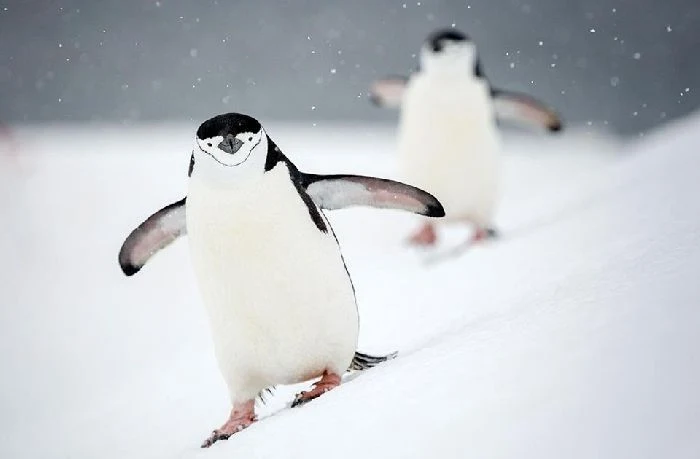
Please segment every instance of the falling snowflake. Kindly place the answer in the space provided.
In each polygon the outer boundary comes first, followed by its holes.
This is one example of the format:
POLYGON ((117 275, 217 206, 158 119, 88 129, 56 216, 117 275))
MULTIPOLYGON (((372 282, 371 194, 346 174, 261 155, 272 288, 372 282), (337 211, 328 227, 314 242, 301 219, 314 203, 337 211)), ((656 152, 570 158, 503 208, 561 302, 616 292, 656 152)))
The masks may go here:
POLYGON ((595 33, 596 32, 595 28, 591 28, 590 31, 590 33, 595 33))
POLYGON ((637 52, 633 54, 633 56, 635 60, 639 60, 641 57, 641 53, 637 52))
POLYGON ((330 71, 331 74, 336 74, 337 70, 336 68, 331 68, 330 71))

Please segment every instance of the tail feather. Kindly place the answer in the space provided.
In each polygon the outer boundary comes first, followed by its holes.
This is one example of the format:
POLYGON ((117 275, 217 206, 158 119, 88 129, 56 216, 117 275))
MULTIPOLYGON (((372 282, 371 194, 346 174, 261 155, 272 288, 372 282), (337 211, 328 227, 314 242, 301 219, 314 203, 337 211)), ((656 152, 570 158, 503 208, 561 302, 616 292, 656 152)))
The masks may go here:
POLYGON ((394 359, 398 353, 394 352, 387 355, 381 356, 375 356, 358 352, 356 352, 351 362, 350 366, 348 370, 363 371, 374 367, 384 362, 394 359))

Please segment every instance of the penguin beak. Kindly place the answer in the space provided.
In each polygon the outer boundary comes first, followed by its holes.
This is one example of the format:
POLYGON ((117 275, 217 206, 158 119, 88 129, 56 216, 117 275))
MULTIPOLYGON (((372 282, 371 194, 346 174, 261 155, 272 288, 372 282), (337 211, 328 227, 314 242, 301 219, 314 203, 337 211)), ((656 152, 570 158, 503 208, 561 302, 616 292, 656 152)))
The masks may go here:
POLYGON ((244 142, 240 140, 229 134, 218 146, 219 149, 227 153, 232 154, 236 153, 240 149, 244 142))

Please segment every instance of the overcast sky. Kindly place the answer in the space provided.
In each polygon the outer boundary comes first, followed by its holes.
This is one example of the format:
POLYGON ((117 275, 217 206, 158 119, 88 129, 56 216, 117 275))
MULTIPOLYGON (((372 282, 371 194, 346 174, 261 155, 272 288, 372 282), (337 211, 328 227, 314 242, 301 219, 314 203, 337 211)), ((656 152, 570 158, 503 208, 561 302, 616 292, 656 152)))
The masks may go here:
POLYGON ((73 0, 0 0, 0 120, 5 122, 86 120, 127 122, 167 119, 200 120, 224 111, 243 111, 265 119, 309 121, 338 120, 392 120, 396 114, 371 107, 365 93, 373 78, 387 74, 407 73, 417 66, 416 54, 426 34, 437 28, 455 26, 471 35, 478 44, 486 73, 496 86, 529 92, 559 109, 568 121, 610 127, 620 132, 634 134, 695 109, 700 102, 700 64, 696 54, 700 46, 700 3, 696 0, 588 0, 478 0, 468 1, 422 0, 418 2, 363 0, 228 1, 222 0, 73 0))

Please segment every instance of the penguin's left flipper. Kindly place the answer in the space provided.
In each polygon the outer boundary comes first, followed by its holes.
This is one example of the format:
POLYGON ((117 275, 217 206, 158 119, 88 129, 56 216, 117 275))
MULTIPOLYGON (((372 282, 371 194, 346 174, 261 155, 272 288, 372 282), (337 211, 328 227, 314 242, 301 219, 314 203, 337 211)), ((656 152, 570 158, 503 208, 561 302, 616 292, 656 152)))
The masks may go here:
POLYGON ((408 78, 403 76, 389 76, 376 81, 371 85, 369 93, 371 102, 377 106, 389 108, 398 108, 401 104, 408 78))
POLYGON ((497 89, 492 89, 492 95, 496 116, 499 121, 504 121, 522 124, 529 125, 537 129, 546 129, 551 132, 557 132, 562 130, 563 126, 563 122, 557 113, 546 105, 534 98, 525 94, 497 89))
POLYGON ((124 275, 131 276, 138 272, 154 254, 166 247, 178 238, 186 233, 186 226, 185 207, 186 198, 182 199, 161 209, 152 215, 131 232, 124 242, 119 253, 119 263, 124 275))
POLYGON ((416 187, 391 180, 371 177, 351 175, 329 175, 301 174, 302 184, 316 205, 322 209, 334 210, 354 206, 366 206, 378 208, 403 210, 430 217, 443 217, 445 213, 442 205, 434 196, 416 187))

